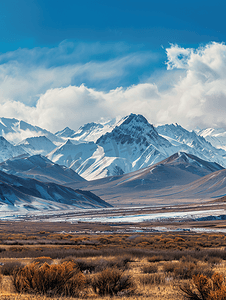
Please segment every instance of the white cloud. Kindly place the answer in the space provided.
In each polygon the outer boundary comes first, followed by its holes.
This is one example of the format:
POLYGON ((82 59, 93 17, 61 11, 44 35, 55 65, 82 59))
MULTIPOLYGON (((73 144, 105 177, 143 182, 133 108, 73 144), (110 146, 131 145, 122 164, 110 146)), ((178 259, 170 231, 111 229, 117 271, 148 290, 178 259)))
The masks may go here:
POLYGON ((76 44, 72 42, 64 41, 58 47, 50 48, 18 49, 18 50, 0 55, 0 102, 5 100, 18 101, 30 105, 34 105, 40 96, 49 89, 65 87, 73 85, 77 82, 80 84, 86 82, 96 85, 100 82, 110 82, 119 81, 123 78, 128 75, 128 68, 142 66, 155 58, 154 54, 137 52, 132 53, 126 45, 122 43, 108 44, 103 45, 98 43, 90 44, 76 44))
MULTIPOLYGON (((105 61, 100 63, 94 62, 78 65, 60 66, 40 71, 36 67, 32 81, 36 77, 38 82, 42 82, 41 78, 43 77, 43 87, 45 82, 53 82, 59 84, 47 89, 38 99, 35 106, 31 108, 26 102, 10 100, 6 94, 0 102, 0 110, 3 117, 17 117, 55 132, 67 126, 76 129, 85 122, 97 121, 102 117, 114 117, 118 115, 126 115, 130 113, 140 113, 147 117, 153 124, 177 122, 188 128, 198 126, 202 127, 213 126, 226 126, 226 45, 217 43, 212 43, 197 49, 187 49, 174 45, 166 49, 168 70, 165 71, 164 80, 170 82, 167 88, 163 90, 159 88, 163 83, 157 80, 150 82, 142 83, 125 88, 119 87, 109 91, 95 90, 84 85, 76 86, 70 85, 71 77, 76 68, 77 75, 86 72, 88 77, 106 77, 108 81, 125 72, 125 66, 140 65, 143 61, 140 55, 130 55, 105 61), (174 76, 178 69, 184 71, 174 76)), ((0 87, 11 86, 10 80, 6 78, 6 86, 2 80, 0 87)), ((24 87, 19 84, 18 76, 16 80, 19 89, 24 87)), ((31 88, 31 94, 36 92, 31 88)), ((27 84, 29 89, 30 80, 27 84)))

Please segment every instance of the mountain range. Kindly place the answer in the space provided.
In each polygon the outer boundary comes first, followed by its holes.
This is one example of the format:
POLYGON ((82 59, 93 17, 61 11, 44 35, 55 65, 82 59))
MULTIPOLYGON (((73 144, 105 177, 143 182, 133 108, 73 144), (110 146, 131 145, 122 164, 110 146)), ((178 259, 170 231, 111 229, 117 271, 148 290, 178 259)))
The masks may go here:
POLYGON ((55 134, 36 126, 14 119, 0 118, 0 127, 2 134, 0 138, 0 191, 1 207, 8 210, 20 210, 67 209, 70 205, 74 209, 92 207, 107 207, 111 205, 122 205, 126 203, 132 205, 158 202, 175 201, 189 201, 221 197, 226 194, 224 183, 226 160, 226 133, 222 130, 209 129, 189 131, 177 124, 167 124, 159 126, 154 126, 142 115, 131 114, 123 118, 117 118, 103 123, 89 123, 82 126, 76 131, 67 127, 55 134))
POLYGON ((226 169, 216 163, 205 161, 193 155, 183 152, 179 152, 160 162, 148 167, 126 174, 108 177, 83 183, 74 182, 66 185, 73 188, 87 189, 93 192, 112 205, 140 205, 173 204, 201 201, 220 197, 226 193, 226 183, 223 179, 226 175, 226 169), (218 185, 222 187, 218 191, 218 185))
POLYGON ((226 145, 226 132, 212 129, 189 131, 177 124, 167 124, 155 127, 146 120, 142 115, 131 114, 121 119, 117 118, 106 122, 98 123, 89 123, 82 126, 76 131, 67 127, 61 131, 54 134, 42 128, 14 119, 0 118, 0 128, 2 135, 0 142, 0 163, 10 158, 23 154, 35 155, 39 154, 43 155, 53 162, 71 168, 81 176, 87 180, 92 180, 112 176, 126 174, 147 167, 163 160, 177 152, 185 152, 196 156, 204 160, 209 161, 216 162, 226 168, 226 145), (216 135, 218 135, 218 142, 216 142, 216 135))

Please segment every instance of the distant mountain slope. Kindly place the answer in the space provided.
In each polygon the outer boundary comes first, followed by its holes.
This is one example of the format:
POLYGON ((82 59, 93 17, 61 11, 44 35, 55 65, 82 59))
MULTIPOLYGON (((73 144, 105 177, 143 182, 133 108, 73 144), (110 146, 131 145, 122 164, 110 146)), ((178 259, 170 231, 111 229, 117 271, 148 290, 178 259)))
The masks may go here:
POLYGON ((120 119, 116 118, 109 121, 100 123, 93 123, 95 122, 88 123, 82 126, 76 131, 73 130, 67 127, 61 131, 59 131, 55 134, 59 137, 64 138, 69 138, 81 143, 86 142, 96 142, 96 141, 99 137, 107 132, 108 132, 112 131, 120 119))
MULTIPOLYGON (((89 180, 126 173, 145 167, 152 163, 157 162, 169 156, 173 151, 170 143, 159 135, 154 128, 143 116, 131 114, 130 116, 123 118, 111 132, 108 132, 100 137, 96 143, 91 142, 87 143, 81 143, 77 145, 73 144, 73 140, 69 140, 64 144, 60 146, 46 156, 51 160, 59 164, 63 164, 73 169, 80 175, 89 180)), ((85 126, 93 129, 94 123, 87 125, 85 126)))
MULTIPOLYGON (((2 159, 0 155, 0 162, 28 151, 31 155, 38 154, 45 155, 55 163, 71 168, 81 176, 88 180, 100 179, 109 176, 121 175, 147 167, 163 160, 177 152, 185 152, 197 156, 204 160, 215 162, 226 167, 226 151, 223 149, 217 149, 202 136, 193 131, 191 132, 177 124, 163 125, 156 128, 145 119, 142 115, 131 114, 121 119, 114 119, 108 122, 94 123, 89 123, 82 126, 76 131, 67 127, 63 130, 56 133, 55 135, 48 131, 19 120, 14 119, 0 118, 0 129, 4 135, 10 138, 24 138, 17 145, 25 149, 18 152, 11 150, 16 148, 12 146, 8 148, 2 146, 2 159)), ((223 140, 223 133, 221 133, 223 140)))
POLYGON ((86 183, 86 186, 82 183, 78 185, 76 183, 68 185, 72 187, 80 186, 82 188, 88 189, 99 195, 102 198, 112 204, 119 205, 129 201, 135 205, 140 203, 145 199, 145 203, 154 204, 153 200, 160 197, 163 202, 167 203, 167 200, 175 196, 175 200, 183 196, 182 189, 183 191, 185 186, 192 184, 201 178, 206 178, 204 177, 226 170, 216 163, 209 162, 202 160, 195 156, 181 152, 175 154, 168 158, 152 166, 119 176, 110 177, 92 181, 86 183), (177 195, 177 190, 179 194, 177 195))
POLYGON ((203 137, 215 147, 219 149, 223 149, 226 150, 226 130, 222 128, 216 128, 218 129, 211 128, 208 128, 204 129, 196 129, 195 131, 198 135, 203 137))
POLYGON ((24 137, 45 136, 54 143, 58 144, 63 142, 63 140, 59 137, 48 131, 37 126, 32 125, 21 120, 6 118, 1 117, 3 118, 0 118, 0 134, 8 139, 8 136, 10 141, 19 142, 24 139, 24 137))
POLYGON ((27 138, 16 145, 20 146, 26 151, 32 155, 35 154, 39 154, 46 155, 54 149, 56 148, 56 145, 50 141, 47 137, 43 136, 39 136, 37 137, 33 137, 27 138))
MULTIPOLYGON (((55 163, 66 166, 72 169, 81 176, 88 180, 91 180, 95 178, 100 178, 108 176, 108 166, 114 164, 112 163, 118 159, 116 158, 110 158, 106 157, 102 147, 98 146, 94 142, 82 143, 76 145, 71 142, 71 140, 69 140, 51 152, 47 155, 48 159, 49 159, 55 163)), ((118 168, 115 171, 118 175, 118 168)), ((114 175, 114 169, 112 172, 114 175)))
POLYGON ((71 138, 75 132, 75 131, 69 128, 70 127, 65 127, 64 129, 55 133, 55 135, 60 137, 67 138, 71 138))
POLYGON ((71 169, 54 163, 41 155, 37 155, 31 156, 24 155, 22 156, 6 160, 5 162, 0 163, 0 170, 1 170, 7 173, 26 178, 33 178, 45 182, 53 182, 59 184, 74 182, 80 182, 86 180, 80 176, 75 172, 71 169))
POLYGON ((34 210, 40 210, 38 211, 46 210, 88 208, 109 207, 109 204, 108 204, 92 193, 85 191, 76 190, 53 183, 45 183, 29 178, 21 178, 17 176, 7 174, 7 173, 0 171, 0 211, 15 211, 20 212, 34 210))
POLYGON ((216 162, 226 167, 226 151, 214 147, 202 137, 197 135, 194 131, 190 132, 177 124, 165 125, 154 128, 142 115, 130 114, 116 123, 114 119, 107 127, 102 124, 90 123, 82 126, 78 132, 74 133, 70 130, 66 130, 71 136, 71 140, 55 149, 47 155, 49 159, 59 164, 63 164, 71 168, 87 180, 92 180, 110 176, 120 175, 144 168, 159 162, 177 152, 186 152, 208 161, 216 162), (95 139, 101 131, 105 133, 97 139, 96 143, 81 143, 74 146, 75 137, 79 139, 95 139))
POLYGON ((80 167, 82 163, 93 155, 93 153, 97 151, 98 147, 95 143, 92 142, 88 143, 81 143, 77 145, 73 144, 71 140, 67 140, 67 141, 55 149, 47 155, 47 158, 54 162, 55 163, 67 166, 68 167, 72 168, 75 170, 80 167))
POLYGON ((214 161, 225 167, 226 167, 226 152, 222 149, 218 149, 216 148, 202 136, 196 134, 195 131, 189 131, 177 124, 169 124, 171 125, 165 124, 167 125, 158 126, 156 129, 160 135, 169 140, 171 144, 175 145, 175 149, 179 149, 176 151, 184 151, 191 154, 195 155, 205 160, 214 161))
POLYGON ((27 152, 20 146, 15 146, 8 142, 4 137, 0 136, 0 162, 7 160, 9 158, 10 158, 23 154, 27 154, 27 152))
POLYGON ((108 157, 120 157, 126 159, 129 172, 142 168, 159 161, 167 157, 173 153, 173 148, 170 142, 164 138, 160 136, 153 126, 141 115, 131 114, 123 119, 111 132, 107 133, 99 138, 96 143, 100 146, 103 147, 104 151, 108 157), (131 166, 129 167, 129 163, 131 166))

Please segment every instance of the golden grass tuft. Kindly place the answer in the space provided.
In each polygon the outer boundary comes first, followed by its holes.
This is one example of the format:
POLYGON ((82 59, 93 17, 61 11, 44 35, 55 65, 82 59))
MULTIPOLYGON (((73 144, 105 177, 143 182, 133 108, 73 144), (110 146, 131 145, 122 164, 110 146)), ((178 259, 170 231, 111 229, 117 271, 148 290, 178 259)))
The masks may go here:
POLYGON ((91 284, 95 292, 101 296, 111 295, 110 296, 116 295, 120 293, 123 295, 123 292, 127 294, 132 292, 135 288, 134 283, 131 277, 127 275, 124 275, 124 273, 122 270, 115 268, 107 268, 107 269, 94 276, 92 280, 91 284))
POLYGON ((185 299, 196 300, 225 300, 226 298, 226 286, 225 279, 222 274, 214 273, 210 279, 206 276, 202 274, 194 275, 191 282, 180 286, 180 289, 185 299))
POLYGON ((18 293, 22 293, 22 292, 42 294, 52 296, 50 295, 73 296, 78 296, 80 291, 85 287, 86 281, 85 277, 78 269, 76 265, 72 262, 65 262, 61 264, 50 265, 46 263, 41 265, 37 263, 32 263, 22 268, 17 272, 14 273, 13 278, 13 283, 18 293))

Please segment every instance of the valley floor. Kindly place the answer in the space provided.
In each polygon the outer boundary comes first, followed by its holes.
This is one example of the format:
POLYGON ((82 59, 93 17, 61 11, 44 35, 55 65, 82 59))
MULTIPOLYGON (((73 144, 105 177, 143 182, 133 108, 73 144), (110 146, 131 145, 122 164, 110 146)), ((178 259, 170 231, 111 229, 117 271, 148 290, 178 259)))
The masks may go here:
MULTIPOLYGON (((13 215, 2 215, 0 223, 0 300, 8 300, 15 299, 28 300, 67 299, 59 294, 53 294, 48 298, 49 293, 40 293, 38 289, 28 289, 19 291, 15 284, 15 275, 22 268, 34 266, 38 271, 43 266, 58 266, 63 268, 64 264, 73 262, 83 278, 83 287, 76 296, 71 295, 67 298, 104 300, 111 299, 117 300, 121 299, 136 300, 152 299, 183 300, 185 295, 180 288, 187 283, 191 284, 194 276, 206 276, 208 282, 212 282, 216 272, 223 278, 226 274, 226 203, 221 199, 202 203, 182 204, 181 205, 129 207, 73 211, 53 211, 45 214, 31 213, 27 216, 13 215), (111 295, 107 293, 101 294, 99 288, 95 285, 101 277, 106 277, 106 269, 110 280, 115 272, 124 278, 128 278, 133 283, 128 287, 116 292, 111 295)), ((226 283, 223 279, 223 286, 226 291, 226 283)), ((20 284, 25 281, 20 278, 20 284)), ((121 286, 125 281, 121 279, 121 286)))
POLYGON ((173 205, 143 206, 131 207, 127 206, 118 208, 111 208, 71 210, 57 210, 37 212, 29 212, 24 215, 13 212, 2 212, 0 220, 4 223, 12 221, 23 222, 20 224, 32 224, 32 227, 42 227, 42 224, 46 222, 51 224, 51 226, 55 227, 54 223, 65 223, 66 231, 71 233, 71 228, 78 228, 75 232, 104 233, 125 233, 142 232, 146 233, 155 232, 171 232, 176 231, 199 232, 226 232, 226 202, 223 200, 213 200, 200 203, 173 205))
MULTIPOLYGON (((1 221, 0 226, 0 271, 3 275, 0 279, 0 299, 8 300, 15 299, 35 299, 50 299, 45 295, 39 295, 37 290, 30 293, 18 292, 13 284, 13 277, 18 267, 29 266, 33 263, 38 264, 38 268, 46 262, 50 266, 54 264, 58 265, 73 261, 84 276, 86 283, 76 298, 83 299, 112 299, 116 300, 123 299, 133 300, 138 299, 162 299, 175 300, 184 299, 184 294, 179 288, 188 282, 192 282, 193 275, 202 274, 211 280, 213 274, 217 272, 226 276, 226 234, 222 232, 203 232, 199 233, 190 231, 163 231, 133 230, 137 232, 125 232, 129 228, 141 228, 148 227, 148 223, 125 224, 77 222, 79 223, 59 222, 1 221), (98 291, 93 289, 93 282, 106 270, 113 273, 116 271, 131 279, 133 284, 130 288, 117 292, 114 296, 106 295, 100 295, 98 291)), ((219 228, 223 229, 226 225, 224 220, 206 220, 198 222, 205 228, 219 228)), ((167 221, 163 227, 179 227, 181 222, 175 221, 171 223, 167 221)), ((196 221, 186 221, 181 227, 186 226, 193 227, 196 221)), ((51 299, 63 299, 67 298, 52 295, 51 299)), ((151 229, 153 224, 149 224, 151 229)))

